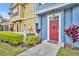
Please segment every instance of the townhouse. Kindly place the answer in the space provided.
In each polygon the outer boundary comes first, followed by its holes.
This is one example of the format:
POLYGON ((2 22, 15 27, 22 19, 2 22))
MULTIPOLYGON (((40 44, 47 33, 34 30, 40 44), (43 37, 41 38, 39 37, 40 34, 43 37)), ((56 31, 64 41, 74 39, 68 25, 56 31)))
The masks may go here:
POLYGON ((6 17, 5 20, 0 14, 0 31, 9 31, 9 21, 6 17))
POLYGON ((9 15, 10 15, 10 30, 12 30, 14 32, 24 32, 27 33, 25 32, 30 33, 36 33, 36 28, 38 28, 38 18, 35 14, 35 5, 32 3, 15 3, 11 4, 9 15))
MULTIPOLYGON (((42 40, 54 42, 59 43, 65 43, 69 45, 70 45, 72 41, 71 40, 64 32, 64 30, 68 28, 73 24, 79 25, 79 4, 77 3, 72 4, 74 3, 42 3, 44 4, 40 3, 37 3, 36 6, 36 16, 37 14, 39 18, 38 21, 40 30, 41 28, 40 36, 42 39, 42 40)), ((79 49, 79 42, 75 42, 74 45, 74 47, 78 47, 79 49)))

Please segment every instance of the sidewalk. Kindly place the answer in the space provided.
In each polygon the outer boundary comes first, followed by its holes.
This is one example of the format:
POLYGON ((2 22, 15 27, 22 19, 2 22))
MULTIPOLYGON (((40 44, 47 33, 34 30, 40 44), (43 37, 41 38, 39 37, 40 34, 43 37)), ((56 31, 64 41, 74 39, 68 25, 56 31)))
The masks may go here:
POLYGON ((37 45, 33 47, 28 50, 27 50, 24 52, 18 55, 19 56, 56 56, 56 55, 61 47, 60 45, 47 42, 43 42, 43 43, 37 45))

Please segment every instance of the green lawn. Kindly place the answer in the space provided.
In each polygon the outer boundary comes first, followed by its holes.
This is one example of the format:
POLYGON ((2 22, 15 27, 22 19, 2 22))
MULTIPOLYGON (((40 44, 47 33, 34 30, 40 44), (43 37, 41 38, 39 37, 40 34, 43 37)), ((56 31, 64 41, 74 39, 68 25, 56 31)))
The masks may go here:
POLYGON ((66 48, 61 48, 58 53, 57 56, 79 56, 79 49, 78 52, 73 50, 70 49, 72 48, 64 47, 66 48))
POLYGON ((0 56, 13 56, 17 55, 26 50, 26 48, 19 46, 13 46, 6 43, 4 43, 0 42, 0 56))

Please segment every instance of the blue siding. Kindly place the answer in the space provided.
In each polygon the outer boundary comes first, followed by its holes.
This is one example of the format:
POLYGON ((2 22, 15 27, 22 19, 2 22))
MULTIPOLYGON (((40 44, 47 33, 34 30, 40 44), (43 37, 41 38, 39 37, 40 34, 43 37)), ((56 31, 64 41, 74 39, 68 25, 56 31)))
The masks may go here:
POLYGON ((78 47, 79 49, 79 42, 75 42, 74 45, 74 47, 78 47))
POLYGON ((65 42, 63 43, 70 44, 72 43, 71 38, 69 38, 66 34, 65 37, 65 42))
MULTIPOLYGON (((73 9, 73 24, 79 25, 79 6, 78 6, 74 8, 73 9)), ((75 47, 79 47, 79 42, 75 42, 74 45, 75 47)))
MULTIPOLYGON (((69 28, 71 24, 74 24, 79 25, 79 19, 78 21, 79 17, 79 6, 75 7, 74 8, 65 10, 65 15, 64 13, 65 18, 64 23, 65 21, 65 29, 69 28)), ((65 33, 65 43, 67 44, 71 44, 72 43, 71 38, 69 38, 65 33)), ((79 47, 79 42, 75 42, 74 45, 74 47, 79 47)))
MULTIPOLYGON (((71 38, 70 38, 65 34, 64 33, 64 29, 66 29, 70 27, 70 25, 75 24, 79 25, 79 6, 72 6, 74 7, 70 7, 65 9, 61 9, 60 13, 61 11, 61 24, 62 22, 61 27, 61 41, 67 44, 71 44, 72 43, 71 38)), ((41 35, 42 40, 46 40, 45 39, 47 40, 47 25, 48 27, 47 20, 48 20, 47 17, 48 13, 50 14, 51 10, 50 12, 46 13, 44 13, 44 16, 42 13, 40 17, 38 14, 39 18, 39 28, 41 28, 40 37, 41 35)), ((47 8, 52 5, 55 5, 53 4, 45 4, 40 6, 37 4, 39 6, 35 6, 37 7, 37 11, 41 10, 45 8, 47 8)), ((79 42, 75 42, 77 43, 74 43, 74 47, 79 47, 79 42)))
POLYGON ((64 27, 65 29, 64 24, 64 16, 65 18, 64 14, 64 10, 62 10, 61 13, 61 24, 62 22, 61 27, 61 41, 64 42, 64 27))
MULTIPOLYGON (((65 25, 65 29, 67 29, 71 26, 72 22, 72 9, 70 8, 71 9, 67 9, 63 12, 66 12, 64 14, 65 18, 64 19, 65 25)), ((65 43, 67 44, 71 44, 71 41, 69 37, 65 34, 65 43)))
POLYGON ((41 3, 37 3, 36 6, 36 11, 38 11, 50 8, 50 7, 54 7, 60 5, 62 3, 46 3, 42 5, 38 5, 41 3))
POLYGON ((66 11, 65 9, 65 15, 64 13, 65 16, 65 20, 64 18, 65 22, 65 29, 69 28, 72 23, 72 10, 71 9, 67 9, 66 11))
POLYGON ((79 6, 78 6, 74 8, 73 9, 73 24, 75 24, 79 25, 79 6))
POLYGON ((39 23, 41 30, 40 35, 42 39, 43 40, 47 39, 47 20, 46 15, 41 15, 43 16, 39 16, 42 18, 38 21, 41 23, 39 23))

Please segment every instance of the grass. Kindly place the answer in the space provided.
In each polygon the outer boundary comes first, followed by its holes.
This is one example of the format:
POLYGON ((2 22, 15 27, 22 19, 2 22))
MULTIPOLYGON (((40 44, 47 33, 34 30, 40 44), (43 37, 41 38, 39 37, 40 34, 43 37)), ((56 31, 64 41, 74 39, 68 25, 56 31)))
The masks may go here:
POLYGON ((17 46, 16 47, 8 44, 6 43, 0 42, 0 56, 15 56, 26 50, 26 48, 25 47, 17 46))
POLYGON ((65 48, 61 48, 58 53, 57 56, 79 56, 79 49, 78 52, 71 49, 72 48, 66 47, 65 48))

